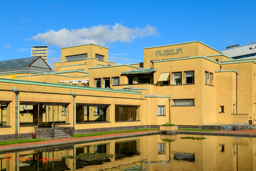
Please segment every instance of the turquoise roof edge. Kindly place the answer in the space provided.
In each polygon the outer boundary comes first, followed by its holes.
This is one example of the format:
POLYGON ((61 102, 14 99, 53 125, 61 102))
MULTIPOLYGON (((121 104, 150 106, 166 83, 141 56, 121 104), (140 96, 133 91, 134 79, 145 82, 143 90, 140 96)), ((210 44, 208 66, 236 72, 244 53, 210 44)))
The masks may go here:
POLYGON ((239 73, 235 70, 217 70, 215 71, 216 73, 221 72, 234 72, 239 73))
POLYGON ((0 78, 0 82, 11 83, 24 84, 31 85, 48 86, 52 87, 69 88, 78 89, 89 90, 100 91, 104 91, 120 93, 137 94, 141 94, 141 92, 129 91, 116 90, 110 89, 97 88, 81 86, 77 86, 65 84, 49 83, 38 82, 34 81, 18 80, 14 79, 10 79, 0 78))
POLYGON ((68 67, 73 66, 86 65, 86 63, 82 63, 84 64, 76 64, 70 65, 58 66, 61 67, 68 67))
POLYGON ((237 59, 227 60, 223 60, 220 62, 230 62, 233 61, 231 62, 238 61, 242 61, 247 60, 256 59, 256 57, 249 57, 247 58, 237 59))
POLYGON ((219 54, 215 55, 207 55, 206 57, 219 56, 224 56, 228 58, 234 60, 232 58, 227 56, 223 54, 219 54))
POLYGON ((203 58, 207 60, 211 61, 218 64, 222 64, 218 62, 204 56, 193 56, 195 57, 191 57, 179 58, 171 59, 161 60, 153 61, 153 63, 161 62, 174 61, 179 60, 194 59, 199 58, 203 58))
POLYGON ((167 98, 171 96, 169 95, 145 95, 145 99, 147 97, 166 97, 167 98))
POLYGON ((194 56, 196 57, 191 57, 181 58, 171 59, 161 60, 153 61, 154 63, 161 62, 173 61, 180 60, 192 59, 199 58, 203 58, 205 59, 221 65, 229 64, 240 63, 252 62, 256 64, 256 62, 251 60, 245 61, 232 61, 224 63, 220 63, 204 56, 194 56))
POLYGON ((147 49, 159 47, 163 47, 167 46, 176 45, 185 44, 198 42, 216 51, 222 54, 221 52, 204 43, 200 41, 196 40, 197 41, 191 41, 187 42, 177 43, 165 45, 156 46, 143 48, 143 49, 147 49))
POLYGON ((56 74, 63 73, 70 73, 74 72, 87 73, 88 75, 89 72, 77 70, 73 70, 71 71, 65 71, 55 72, 56 74))
POLYGON ((16 78, 23 77, 38 76, 45 75, 51 75, 62 76, 67 77, 76 78, 73 76, 63 75, 59 74, 47 73, 44 74, 39 74, 31 75, 17 76, 16 77, 16 78))
POLYGON ((61 48, 62 49, 70 48, 75 47, 77 47, 89 45, 93 45, 101 47, 108 49, 109 49, 109 48, 102 46, 91 43, 92 44, 87 44, 83 45, 73 46, 61 48))
POLYGON ((141 69, 141 67, 138 67, 127 64, 123 64, 125 65, 114 65, 110 66, 96 67, 92 67, 87 69, 97 69, 102 68, 115 67, 123 66, 127 66, 139 69, 141 69))
MULTIPOLYGON (((12 72, 0 73, 0 75, 8 75, 13 74, 26 73, 31 73, 38 74, 36 73, 41 74, 37 72, 25 71, 19 71, 17 72, 12 72)), ((41 73, 42 73, 42 72, 41 71, 41 73)))

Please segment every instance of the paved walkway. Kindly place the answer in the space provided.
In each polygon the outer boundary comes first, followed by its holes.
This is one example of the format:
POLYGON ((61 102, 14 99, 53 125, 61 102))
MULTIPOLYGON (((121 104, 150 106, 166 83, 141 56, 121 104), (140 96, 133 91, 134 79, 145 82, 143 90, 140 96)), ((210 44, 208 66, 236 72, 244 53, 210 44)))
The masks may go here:
POLYGON ((74 138, 67 138, 52 140, 42 141, 38 142, 26 143, 16 144, 6 145, 0 146, 0 152, 7 151, 12 151, 19 150, 36 148, 41 147, 55 146, 59 145, 63 145, 73 143, 77 143, 97 141, 110 139, 121 138, 125 138, 134 136, 138 136, 152 134, 156 134, 160 132, 159 130, 152 130, 148 131, 142 131, 123 133, 111 134, 105 135, 93 136, 74 138))

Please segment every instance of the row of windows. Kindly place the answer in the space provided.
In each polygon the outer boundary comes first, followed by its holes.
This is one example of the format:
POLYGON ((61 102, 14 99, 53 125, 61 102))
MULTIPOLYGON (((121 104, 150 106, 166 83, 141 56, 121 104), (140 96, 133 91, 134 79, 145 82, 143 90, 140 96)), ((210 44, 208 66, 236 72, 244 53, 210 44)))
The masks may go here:
MULTIPOLYGON (((104 83, 104 87, 102 88, 110 88, 110 78, 103 78, 104 83)), ((112 77, 112 85, 119 85, 119 77, 112 77)), ((96 80, 95 78, 95 87, 100 88, 101 88, 101 78, 97 78, 96 80)))
MULTIPOLYGON (((194 99, 174 99, 173 102, 173 106, 194 106, 194 99)), ((158 106, 158 116, 163 116, 165 115, 164 110, 165 110, 165 106, 158 106)))
MULTIPOLYGON (((185 84, 194 84, 195 82, 194 77, 195 79, 194 72, 195 71, 185 71, 184 74, 185 80, 185 84)), ((173 79, 173 85, 182 85, 182 72, 174 72, 172 73, 173 79)), ((213 73, 206 71, 205 74, 205 84, 212 85, 213 85, 213 73)), ((162 85, 170 85, 170 81, 162 81, 162 85)), ((129 76, 128 78, 128 84, 129 82, 129 76)))
POLYGON ((244 55, 233 57, 231 58, 235 59, 239 59, 243 58, 256 56, 256 53, 253 54, 245 55, 244 55))

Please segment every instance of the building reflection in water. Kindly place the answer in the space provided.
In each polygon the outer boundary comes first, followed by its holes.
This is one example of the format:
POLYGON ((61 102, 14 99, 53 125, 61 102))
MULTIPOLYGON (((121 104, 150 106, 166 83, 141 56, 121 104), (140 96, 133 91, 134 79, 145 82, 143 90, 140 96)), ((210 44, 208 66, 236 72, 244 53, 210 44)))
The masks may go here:
POLYGON ((28 171, 32 170, 37 171, 53 170, 58 171, 75 170, 79 171, 86 170, 94 171, 99 170, 129 170, 216 170, 253 170, 256 166, 255 159, 256 153, 255 138, 242 138, 218 136, 203 136, 207 139, 200 140, 182 139, 180 137, 189 136, 200 137, 200 135, 153 135, 149 136, 146 136, 122 139, 103 141, 92 143, 68 145, 69 146, 56 147, 26 151, 9 152, 13 157, 9 162, 5 158, 6 153, 0 154, 0 171, 28 171), (87 161, 82 159, 62 158, 66 156, 76 156, 84 153, 116 154, 116 156, 111 159, 104 159, 100 160, 94 159, 87 161), (46 159, 50 159, 47 163, 39 160, 46 159))

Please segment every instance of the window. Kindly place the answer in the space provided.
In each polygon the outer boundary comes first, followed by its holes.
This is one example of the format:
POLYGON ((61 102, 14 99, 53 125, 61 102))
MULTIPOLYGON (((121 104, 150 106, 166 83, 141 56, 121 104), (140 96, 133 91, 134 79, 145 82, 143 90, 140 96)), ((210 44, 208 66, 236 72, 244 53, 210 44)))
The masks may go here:
POLYGON ((186 72, 185 73, 185 84, 194 84, 194 71, 188 71, 186 72))
POLYGON ((160 75, 158 81, 159 82, 161 82, 161 86, 170 85, 170 73, 160 73, 160 75))
POLYGON ((205 73, 205 84, 207 84, 208 74, 207 70, 205 73))
POLYGON ((213 73, 210 73, 210 77, 209 84, 212 85, 213 75, 213 73))
POLYGON ((95 58, 96 58, 100 61, 104 61, 104 55, 95 54, 95 58))
POLYGON ((133 81, 134 77, 132 76, 128 76, 128 84, 133 84, 133 81))
POLYGON ((116 122, 121 121, 134 121, 139 120, 139 106, 122 106, 116 105, 115 108, 115 120, 116 122))
POLYGON ((95 87, 100 88, 101 88, 101 79, 95 79, 95 87))
POLYGON ((158 153, 160 154, 165 153, 165 144, 163 143, 158 143, 158 153))
POLYGON ((10 126, 10 110, 9 103, 0 102, 0 126, 10 126))
POLYGON ((141 75, 139 76, 138 77, 138 83, 141 84, 145 84, 150 83, 150 75, 141 75))
POLYGON ((219 59, 217 57, 216 61, 219 62, 219 59))
POLYGON ((110 78, 104 78, 104 88, 110 88, 110 78))
POLYGON ((177 100, 173 100, 173 106, 194 106, 194 99, 175 99, 177 100))
POLYGON ((96 105, 95 107, 95 115, 99 115, 99 111, 98 113, 99 109, 96 105))
POLYGON ((87 58, 87 54, 82 54, 78 55, 66 56, 66 62, 70 62, 75 61, 85 60, 87 58))
POLYGON ((220 113, 224 113, 224 106, 220 106, 220 113))
POLYGON ((113 85, 119 85, 119 77, 114 77, 113 79, 112 77, 113 85))
POLYGON ((220 144, 220 152, 224 152, 225 150, 225 145, 224 144, 220 144))
POLYGON ((166 106, 158 106, 158 116, 164 116, 164 107, 166 106))
POLYGON ((182 73, 180 72, 176 72, 178 73, 173 73, 173 85, 181 85, 182 83, 182 73))

